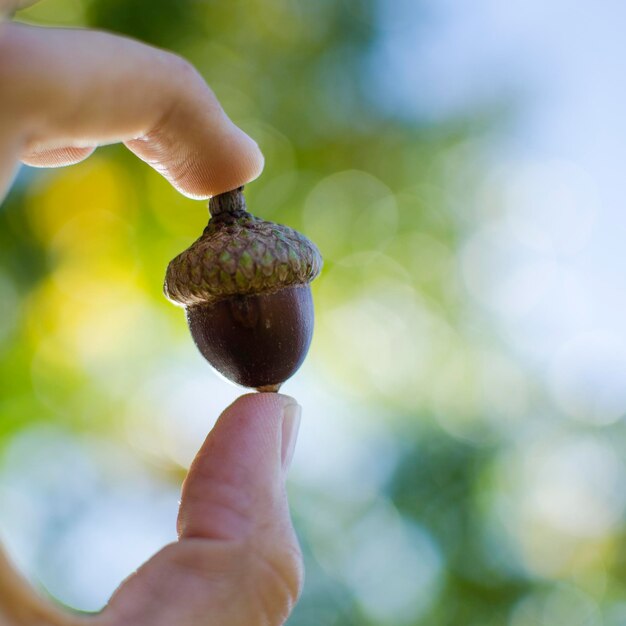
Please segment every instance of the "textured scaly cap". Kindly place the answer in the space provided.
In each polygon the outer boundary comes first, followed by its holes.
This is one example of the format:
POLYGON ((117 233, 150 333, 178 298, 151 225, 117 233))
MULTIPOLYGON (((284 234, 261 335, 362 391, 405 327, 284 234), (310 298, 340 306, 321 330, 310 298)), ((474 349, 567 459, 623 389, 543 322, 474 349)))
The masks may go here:
POLYGON ((211 218, 201 237, 189 248, 172 260, 167 269, 164 290, 166 295, 172 302, 186 307, 213 302, 229 296, 270 293, 285 287, 308 283, 318 275, 322 266, 321 256, 315 245, 303 235, 288 227, 259 219, 247 212, 243 193, 241 188, 212 198, 209 204, 211 218))

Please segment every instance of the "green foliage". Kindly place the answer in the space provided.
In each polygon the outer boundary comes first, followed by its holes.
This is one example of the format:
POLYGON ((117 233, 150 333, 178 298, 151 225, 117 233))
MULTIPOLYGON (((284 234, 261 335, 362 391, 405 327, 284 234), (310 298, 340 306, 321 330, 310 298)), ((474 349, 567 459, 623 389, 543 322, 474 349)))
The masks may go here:
MULTIPOLYGON (((89 0, 82 15, 68 2, 49 0, 23 14, 43 21, 57 5, 69 24, 108 29, 169 48, 191 60, 211 84, 230 116, 259 142, 268 162, 263 176, 247 188, 248 203, 258 215, 302 230, 319 244, 327 265, 315 288, 318 318, 310 370, 302 375, 306 419, 318 421, 325 410, 331 445, 306 458, 311 471, 297 467, 293 485, 294 515, 307 559, 308 581, 290 626, 531 625, 518 607, 523 598, 534 605, 545 591, 559 607, 558 583, 571 575, 588 581, 603 571, 609 586, 623 590, 624 536, 574 537, 572 549, 601 556, 561 559, 545 548, 555 530, 527 520, 515 499, 516 454, 537 436, 523 426, 537 404, 532 377, 502 351, 491 323, 483 319, 463 287, 457 255, 472 218, 448 186, 461 180, 465 186, 481 155, 467 142, 484 122, 481 110, 436 126, 394 117, 380 106, 370 62, 380 34, 375 0, 178 0, 89 0), (414 592, 386 559, 382 534, 385 541, 407 555, 406 571, 415 572, 414 592), (317 467, 331 467, 335 447, 348 459, 364 453, 365 461, 316 476, 317 467), (517 413, 507 400, 518 388, 526 403, 517 413), (421 555, 430 554, 429 569, 420 569, 421 555), (341 426, 349 423, 350 436, 339 438, 341 426)), ((180 314, 163 300, 160 287, 167 262, 198 236, 207 219, 203 207, 176 194, 158 175, 117 147, 107 148, 77 167, 48 173, 23 172, 0 213, 0 441, 5 448, 35 424, 62 424, 70 430, 128 443, 131 430, 139 428, 143 446, 161 426, 151 401, 152 382, 199 367, 180 314)), ((174 424, 149 452, 158 477, 181 477, 176 452, 184 442, 184 417, 169 415, 174 424)))

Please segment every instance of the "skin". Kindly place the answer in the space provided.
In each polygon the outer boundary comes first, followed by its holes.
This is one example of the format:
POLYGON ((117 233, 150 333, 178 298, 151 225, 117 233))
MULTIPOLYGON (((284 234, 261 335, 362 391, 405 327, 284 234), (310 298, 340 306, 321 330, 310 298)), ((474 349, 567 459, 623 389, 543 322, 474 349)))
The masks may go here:
MULTIPOLYGON (((178 541, 162 549, 119 587, 101 614, 87 617, 74 615, 39 596, 14 569, 0 547, 0 626, 94 625, 111 626, 269 626, 284 624, 300 593, 303 574, 301 555, 290 518, 284 485, 299 425, 299 406, 288 396, 267 393, 245 395, 225 410, 197 454, 183 486, 178 522, 178 541)), ((103 32, 37 28, 6 22, 0 24, 0 198, 4 196, 21 162, 42 168, 72 165, 88 157, 100 145, 120 141, 190 198, 205 198, 241 186, 261 174, 264 159, 256 143, 228 119, 211 90, 192 66, 173 54, 103 32)))

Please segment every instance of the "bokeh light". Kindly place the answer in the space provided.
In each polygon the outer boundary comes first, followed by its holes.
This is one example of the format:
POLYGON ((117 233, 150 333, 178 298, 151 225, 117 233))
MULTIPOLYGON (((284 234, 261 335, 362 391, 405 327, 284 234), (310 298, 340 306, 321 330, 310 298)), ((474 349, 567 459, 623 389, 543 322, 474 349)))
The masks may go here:
MULTIPOLYGON (((304 415, 289 484, 294 521, 304 551, 308 581, 289 626, 623 626, 626 622, 626 432, 626 387, 624 161, 623 7, 619 3, 515 2, 256 1, 239 3, 153 0, 44 0, 16 14, 18 19, 44 25, 103 28, 174 50, 197 65, 234 121, 254 137, 266 156, 266 170, 246 191, 249 204, 260 216, 297 227, 317 243, 326 259, 323 274, 313 285, 317 325, 309 359, 284 389, 303 405, 304 415)), ((72 608, 97 611, 124 578, 163 545, 174 539, 180 484, 200 444, 223 408, 242 393, 211 371, 193 347, 182 312, 163 299, 162 284, 167 262, 199 236, 208 218, 206 206, 179 195, 164 179, 119 146, 106 146, 80 165, 56 170, 22 169, 0 211, 0 537, 18 566, 33 583, 72 608)))

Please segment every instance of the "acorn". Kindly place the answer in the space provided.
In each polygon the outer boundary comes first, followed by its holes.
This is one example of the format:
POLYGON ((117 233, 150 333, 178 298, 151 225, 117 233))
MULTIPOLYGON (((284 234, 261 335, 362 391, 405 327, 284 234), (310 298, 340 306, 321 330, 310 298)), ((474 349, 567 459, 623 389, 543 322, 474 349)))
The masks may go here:
POLYGON ((315 245, 303 235, 288 227, 260 219, 247 212, 242 187, 213 197, 209 203, 210 219, 201 237, 186 250, 171 261, 167 269, 164 288, 165 296, 175 304, 185 307, 188 324, 196 346, 208 362, 221 374, 237 384, 263 391, 278 391, 282 383, 293 375, 304 361, 312 339, 314 314, 310 283, 320 272, 322 265, 321 255, 315 245))

